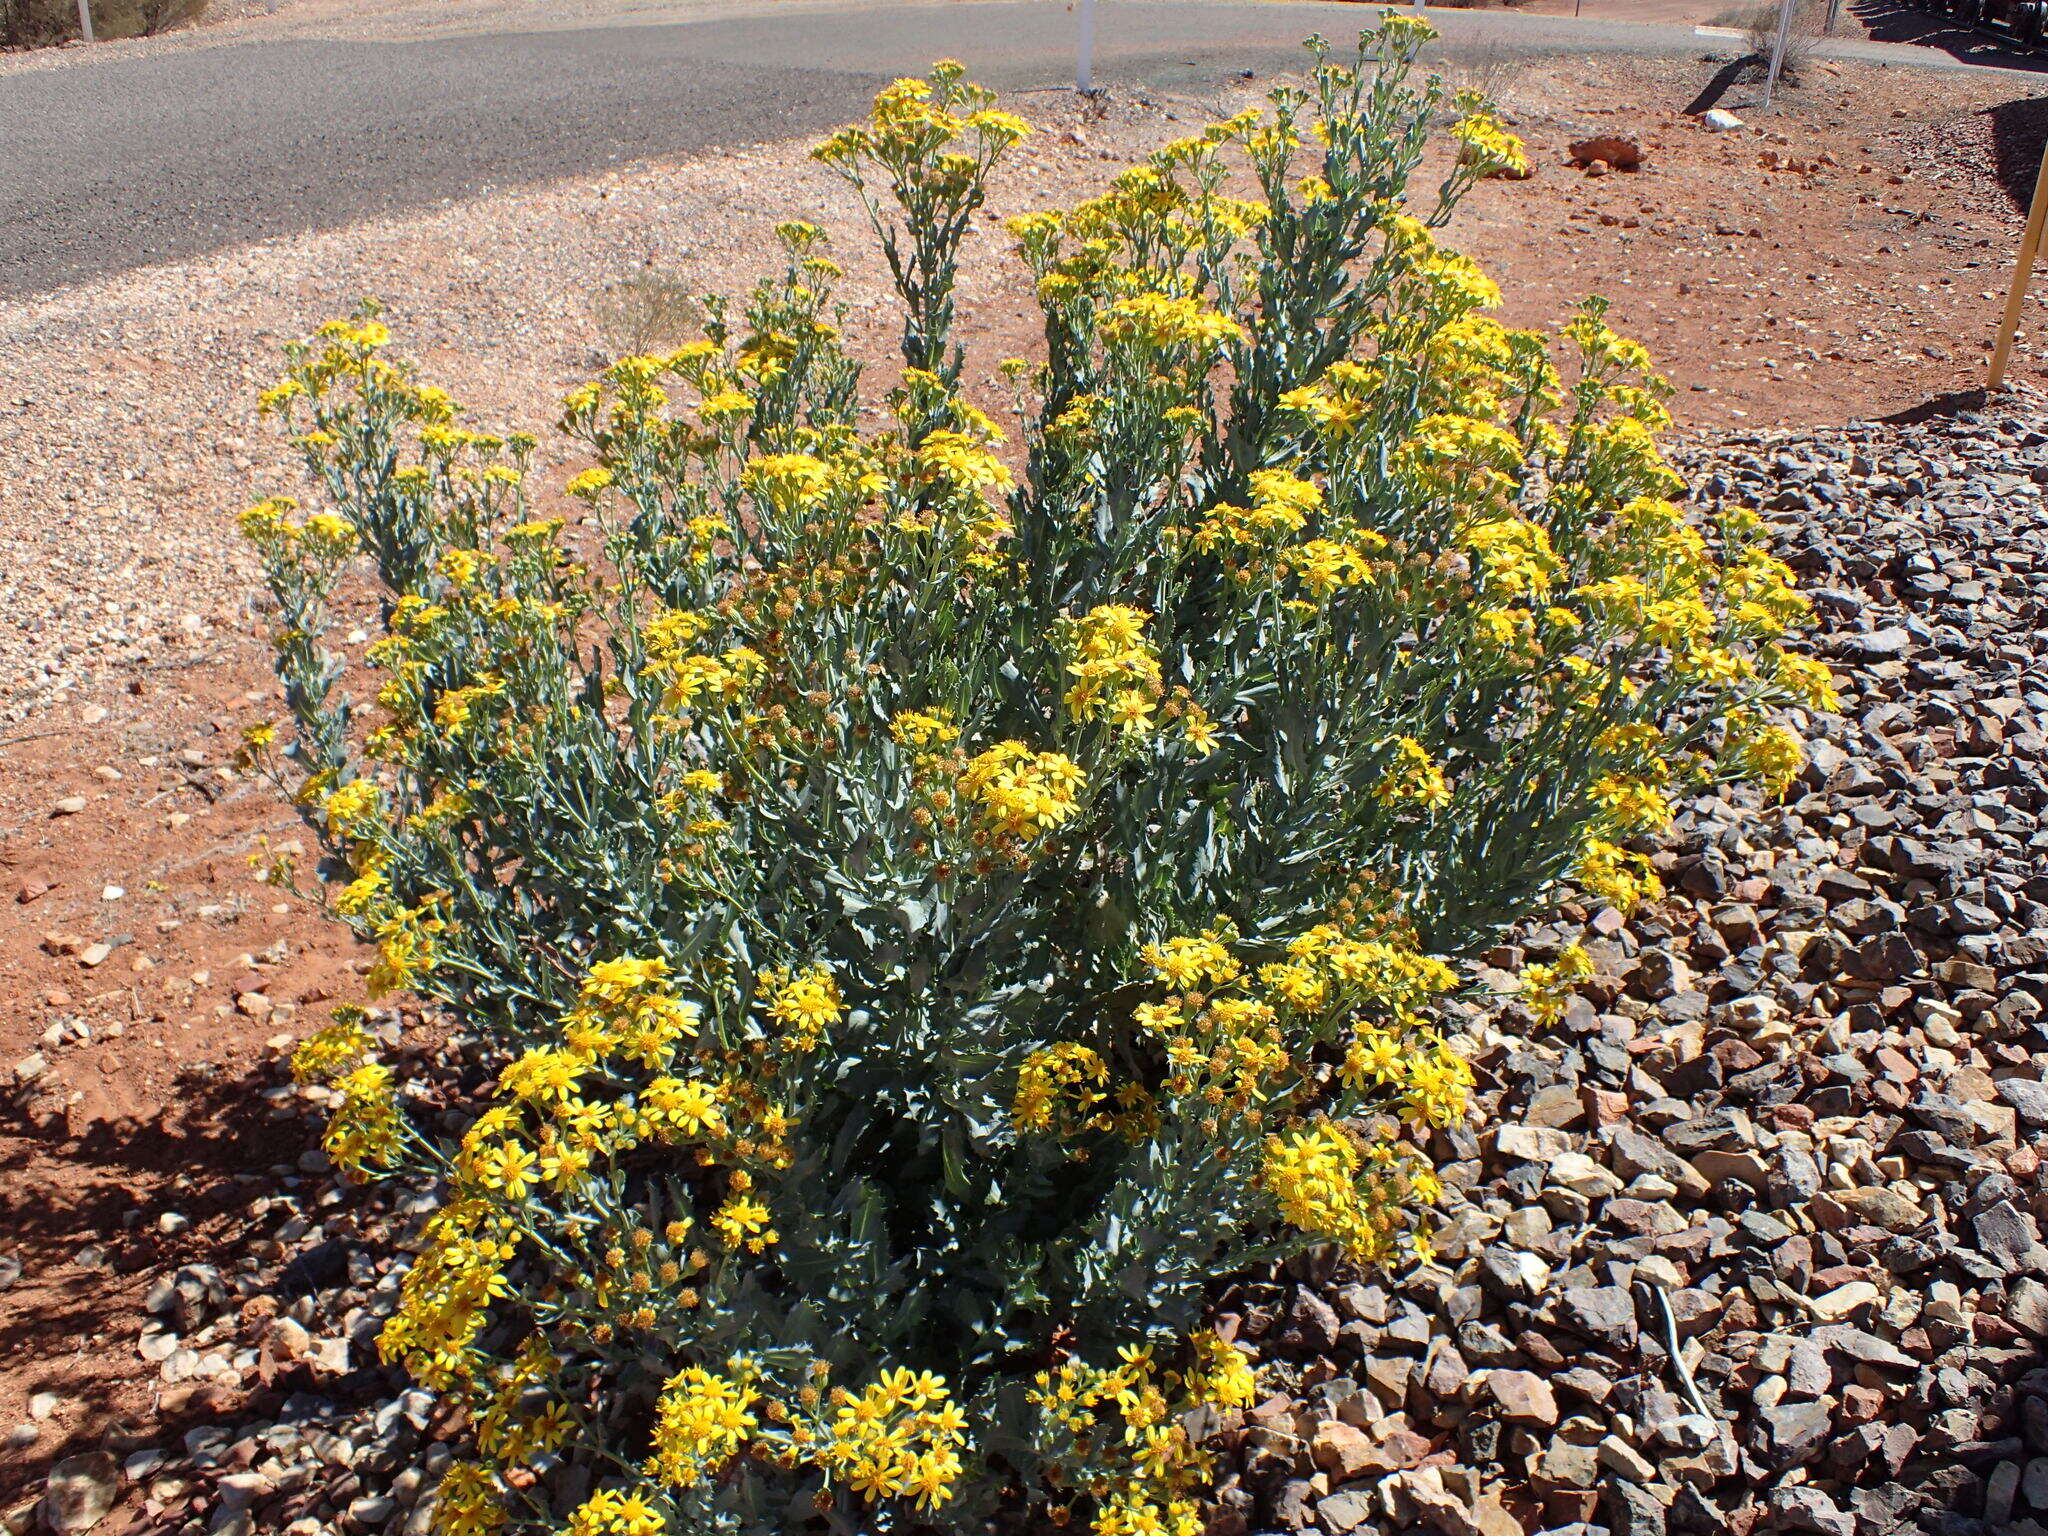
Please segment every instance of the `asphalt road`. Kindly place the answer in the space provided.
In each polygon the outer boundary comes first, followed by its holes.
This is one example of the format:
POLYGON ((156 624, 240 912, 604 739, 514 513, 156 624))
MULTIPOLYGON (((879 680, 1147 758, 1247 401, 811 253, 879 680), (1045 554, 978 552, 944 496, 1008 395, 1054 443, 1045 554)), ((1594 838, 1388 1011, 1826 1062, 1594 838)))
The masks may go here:
MULTIPOLYGON (((277 235, 336 226, 498 188, 587 173, 620 162, 817 131, 858 116, 878 81, 949 55, 968 62, 978 78, 1008 89, 1054 86, 1071 79, 1075 19, 1062 0, 989 0, 739 13, 637 12, 623 25, 599 9, 568 25, 542 11, 483 30, 395 37, 261 36, 146 52, 117 46, 73 52, 47 67, 0 74, 0 298, 31 296, 107 274, 277 235)), ((1246 68, 1261 74, 1300 65, 1299 39, 1318 29, 1340 39, 1371 20, 1376 8, 1266 0, 1105 0, 1097 7, 1097 81, 1134 88, 1201 86, 1246 68)), ((1608 51, 1685 56, 1709 45, 1687 26, 1575 22, 1570 18, 1436 11, 1450 53, 1474 46, 1515 55, 1608 51)), ((1927 49, 1862 43, 1833 46, 1836 54, 1957 68, 1949 56, 1927 49)))

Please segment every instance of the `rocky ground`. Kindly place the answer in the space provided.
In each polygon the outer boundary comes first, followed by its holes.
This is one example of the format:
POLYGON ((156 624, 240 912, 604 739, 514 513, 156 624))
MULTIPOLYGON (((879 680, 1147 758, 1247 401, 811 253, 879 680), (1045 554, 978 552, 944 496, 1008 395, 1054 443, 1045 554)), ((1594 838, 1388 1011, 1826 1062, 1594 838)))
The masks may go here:
POLYGON ((1690 803, 1658 858, 1671 899, 1632 918, 1576 906, 1488 958, 1507 971, 1583 935, 1600 972, 1554 1029, 1512 1015, 1472 1025, 1485 1119, 1443 1147, 1455 1189, 1438 1266, 1393 1280, 1314 1273, 1244 1290, 1225 1305, 1281 1390, 1223 1436, 1240 1469, 1222 1495, 1232 1530, 1515 1532, 1604 1528, 1619 1536, 1804 1531, 1833 1536, 1981 1536, 2048 1531, 2048 1186, 2040 1172, 2048 1143, 2048 545, 2048 414, 2031 394, 1996 411, 1937 416, 1918 425, 1717 437, 1688 454, 1698 498, 1763 506, 1818 604, 1817 648, 1843 680, 1843 714, 1814 720, 1811 764, 1783 803, 1761 807, 1714 795, 1690 803))

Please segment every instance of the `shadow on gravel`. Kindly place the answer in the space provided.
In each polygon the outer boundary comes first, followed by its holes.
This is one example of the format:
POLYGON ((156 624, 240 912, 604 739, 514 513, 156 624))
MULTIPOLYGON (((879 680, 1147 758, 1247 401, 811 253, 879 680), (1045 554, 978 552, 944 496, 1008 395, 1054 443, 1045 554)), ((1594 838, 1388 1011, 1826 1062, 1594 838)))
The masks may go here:
POLYGON ((1872 41, 1911 44, 1940 49, 1955 58, 1975 64, 2033 72, 2048 72, 2048 58, 2031 52, 1990 33, 1977 30, 1949 17, 1940 16, 1887 0, 1852 0, 1849 10, 1866 29, 1872 41))
MULTIPOLYGON (((103 1437, 123 1433, 117 1420, 137 1407, 136 1379, 144 1370, 134 1348, 144 1293, 155 1275, 234 1252, 247 1227, 246 1192, 234 1177, 295 1163, 318 1131, 314 1118, 271 1120, 262 1089, 276 1083, 275 1067, 260 1067, 245 1076, 196 1071, 183 1074, 171 1114, 144 1122, 96 1122, 77 1135, 63 1134, 61 1119, 36 1127, 17 1113, 0 1122, 0 1250, 20 1264, 20 1277, 0 1294, 0 1358, 14 1363, 24 1394, 54 1391, 66 1406, 70 1435, 44 1434, 0 1471, 0 1504, 33 1485, 56 1458, 99 1448, 103 1437), (183 1220, 166 1233, 159 1220, 171 1213, 183 1220)), ((169 1392, 151 1432, 205 1420, 239 1396, 195 1385, 184 1393, 169 1392)))
POLYGON ((2048 143, 2048 97, 2037 97, 2005 103, 1987 109, 1985 115, 1991 120, 1993 155, 1993 175, 2018 209, 2028 207, 2041 165, 2044 143, 2048 143))
POLYGON ((1691 116, 1701 114, 1718 106, 1729 90, 1754 72, 1759 62, 1755 54, 1746 54, 1721 66, 1693 100, 1682 110, 1685 115, 1691 116))
POLYGON ((2048 1456, 2048 1347, 1995 1315, 1990 1334, 1980 1326, 1972 1351, 1976 1358, 1965 1384, 1978 1388, 1987 1374, 1996 1380, 1990 1392, 1969 1404, 1982 1414, 1981 1438, 1964 1443, 1921 1469, 1920 1487, 1939 1501, 1916 1514, 1917 1531, 1907 1527, 1899 1536, 2027 1536, 2042 1529, 2040 1460, 2048 1456))
POLYGON ((1983 388, 1948 392, 1880 418, 1886 425, 1905 426, 1982 411, 1988 405, 1988 394, 1983 388))

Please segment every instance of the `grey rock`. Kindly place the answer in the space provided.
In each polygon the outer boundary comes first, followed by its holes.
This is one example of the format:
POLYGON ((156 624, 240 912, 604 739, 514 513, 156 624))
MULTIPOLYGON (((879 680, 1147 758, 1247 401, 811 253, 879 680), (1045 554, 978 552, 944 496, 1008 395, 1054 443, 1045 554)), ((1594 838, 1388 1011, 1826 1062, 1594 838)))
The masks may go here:
POLYGON ((120 1467, 114 1456, 102 1450, 64 1458, 52 1467, 39 1509, 44 1523, 60 1536, 76 1536, 97 1526, 112 1509, 120 1491, 120 1467))
POLYGON ((2012 1077, 1999 1080, 1994 1087, 1998 1096, 2015 1111, 2022 1122, 2031 1127, 2048 1127, 2048 1084, 2034 1078, 2012 1077))
POLYGON ((1635 1303, 1629 1292, 1621 1286, 1579 1286, 1565 1289, 1559 1297, 1559 1319, 1573 1331, 1601 1342, 1622 1346, 1631 1343, 1637 1334, 1635 1303))
POLYGON ((1795 1403, 1783 1402, 1760 1411, 1757 1420, 1766 1438, 1766 1447, 1772 1464, 1779 1467, 1803 1465, 1817 1456, 1832 1427, 1830 1411, 1825 1402, 1809 1401, 1795 1403))
POLYGON ((1770 1515, 1774 1528, 1781 1531, 1815 1532, 1820 1536, 1857 1536, 1857 1520, 1854 1515, 1841 1509, 1827 1493, 1810 1484, 1791 1487, 1781 1487, 1772 1491, 1769 1502, 1770 1515))
POLYGON ((1602 1507, 1614 1536, 1667 1536, 1666 1504, 1649 1488, 1625 1478, 1617 1478, 1608 1484, 1603 1493, 1602 1507))
POLYGON ((2010 1200, 2003 1200, 1978 1213, 1972 1220, 1978 1249, 2000 1266, 2006 1275, 2048 1272, 2048 1252, 2044 1252, 2039 1233, 2032 1217, 2021 1210, 2010 1200))

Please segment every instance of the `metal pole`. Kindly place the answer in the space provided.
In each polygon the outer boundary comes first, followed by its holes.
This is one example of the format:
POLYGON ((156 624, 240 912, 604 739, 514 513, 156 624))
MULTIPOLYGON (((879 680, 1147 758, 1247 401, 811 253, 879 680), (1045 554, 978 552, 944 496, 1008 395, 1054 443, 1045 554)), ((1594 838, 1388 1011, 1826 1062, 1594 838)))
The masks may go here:
POLYGON ((1094 0, 1079 0, 1079 27, 1077 77, 1077 91, 1083 95, 1092 95, 1094 89, 1092 79, 1092 57, 1094 42, 1094 0))
POLYGON ((89 0, 77 0, 77 5, 83 41, 89 44, 95 42, 95 36, 89 0))
POLYGON ((1996 391, 2001 388, 2018 326, 2031 273, 2042 242, 2044 224, 2048 224, 2048 145, 2044 145, 2042 165, 2038 172, 2027 221, 2019 247, 2011 287, 1994 348, 1987 383, 1987 391, 1996 391))
POLYGON ((1779 76, 1786 47, 1793 13, 1797 0, 1782 0, 1780 17, 1767 77, 1762 106, 1767 111, 1770 106, 1775 85, 1779 76))

